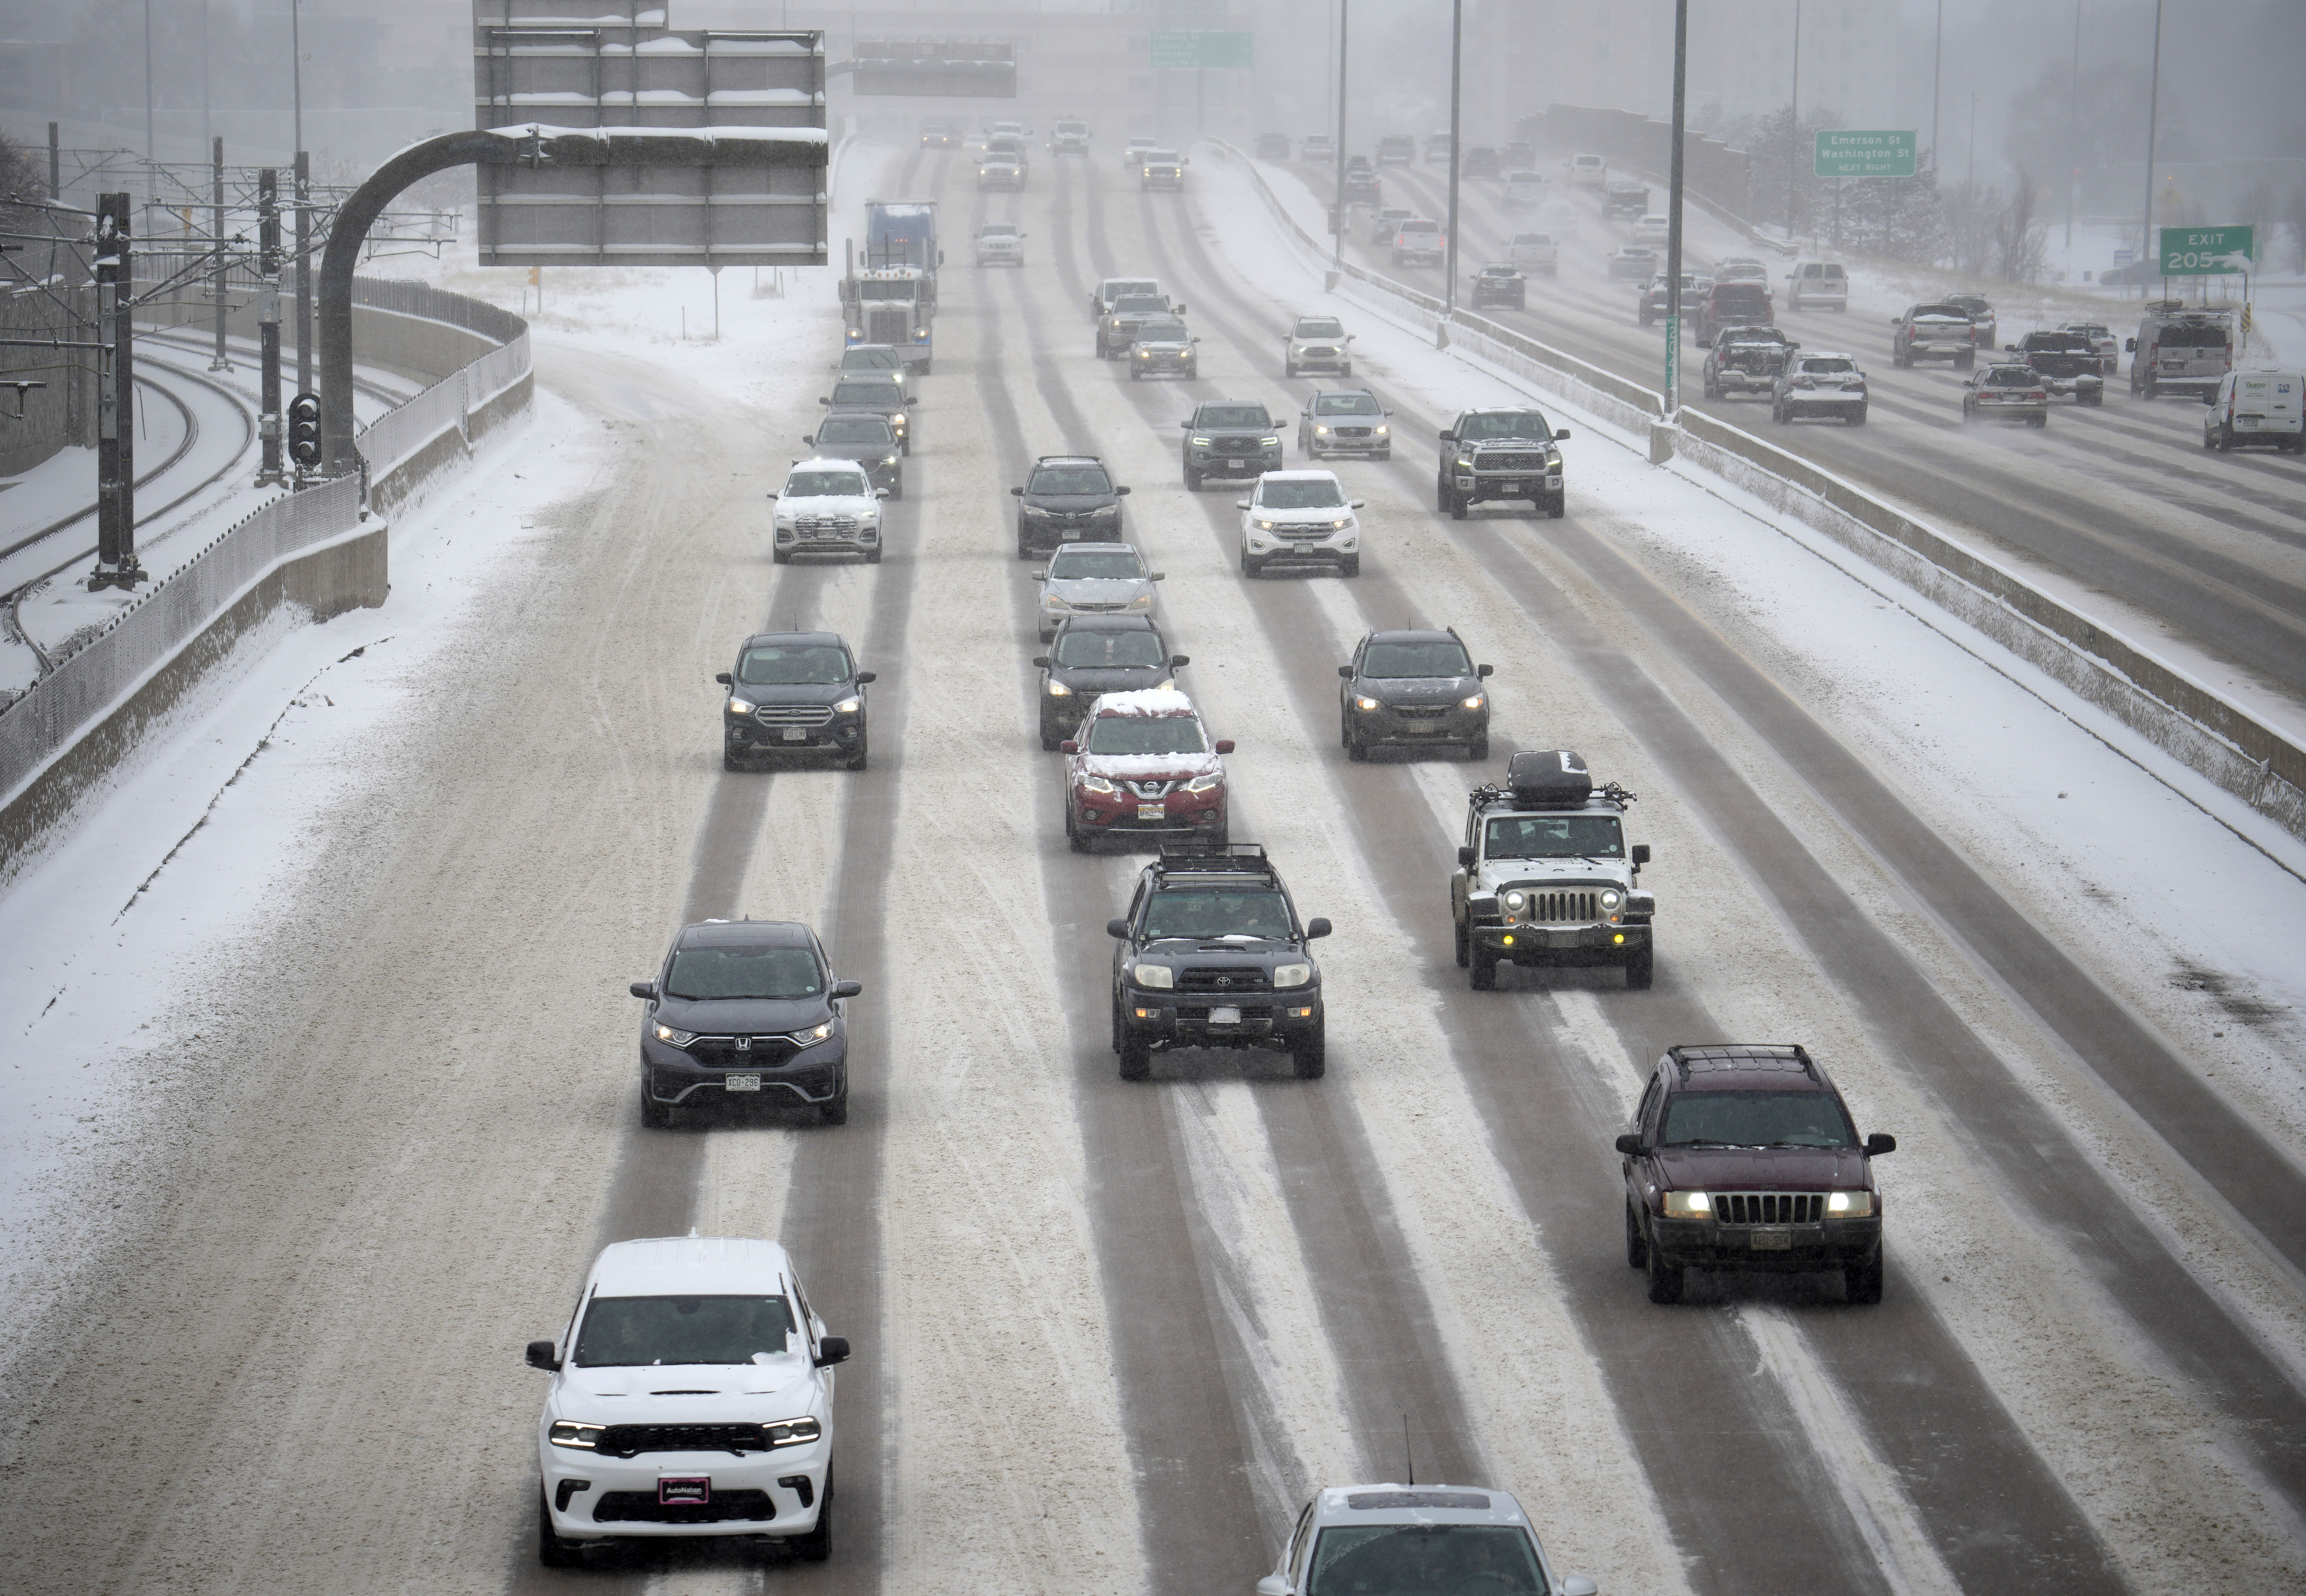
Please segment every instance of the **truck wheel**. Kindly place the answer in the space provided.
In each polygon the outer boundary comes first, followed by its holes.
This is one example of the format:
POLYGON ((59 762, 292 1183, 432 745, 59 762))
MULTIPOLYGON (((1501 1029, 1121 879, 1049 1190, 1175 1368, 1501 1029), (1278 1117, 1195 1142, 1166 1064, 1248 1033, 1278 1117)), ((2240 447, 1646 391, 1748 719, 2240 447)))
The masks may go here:
POLYGON ((1679 1302, 1683 1293, 1684 1272, 1681 1268, 1666 1266, 1655 1247, 1645 1247, 1645 1265, 1649 1299, 1653 1304, 1670 1305, 1679 1302))
POLYGON ((1450 492, 1445 482, 1437 479, 1435 493, 1435 505, 1437 512, 1447 512, 1450 508, 1450 492))
POLYGON ((1566 491, 1552 496, 1547 508, 1550 518, 1563 518, 1566 515, 1566 491))
POLYGON ((1453 916, 1453 926, 1456 962, 1458 968, 1465 968, 1469 965, 1471 939, 1467 923, 1453 916))
POLYGON ((658 1102, 652 1093, 650 1078, 645 1072, 641 1090, 641 1118, 645 1127, 656 1130, 669 1130, 674 1127, 677 1112, 676 1105, 658 1102))
POLYGON ((1470 497, 1452 492, 1448 508, 1453 520, 1462 521, 1467 518, 1470 497))
POLYGON ((1065 819, 1065 833, 1071 850, 1075 853, 1087 854, 1091 851, 1092 838, 1080 830, 1069 798, 1065 819))
POLYGON ((1317 1033, 1311 1038, 1292 1048, 1292 1059, 1294 1076, 1300 1080, 1320 1080, 1326 1073, 1326 1049, 1324 1034, 1317 1033))
POLYGON ((1345 733, 1345 745, 1350 762, 1365 763, 1370 755, 1366 741, 1354 735, 1349 728, 1345 733))
POLYGON ((1261 577, 1263 571, 1263 565, 1250 555, 1244 547, 1240 555, 1240 568, 1243 576, 1247 578, 1255 579, 1261 577))
POLYGON ((1124 1028, 1122 1034, 1119 1048, 1118 1075, 1123 1080, 1141 1081, 1149 1078, 1150 1052, 1143 1038, 1124 1028))
POLYGON ((2028 424, 2037 430, 2046 430, 2048 417, 2046 412, 2028 418, 2028 424))
POLYGON ((871 565, 879 565, 882 561, 884 550, 878 544, 865 551, 865 563, 871 565))
POLYGON ((1645 1267, 1647 1260, 1647 1245, 1631 1201, 1627 1199, 1625 1208, 1627 1250, 1628 1266, 1636 1269, 1645 1267))
POLYGON ((1490 747, 1488 737, 1484 734, 1468 742, 1467 752, 1469 761, 1474 763, 1485 762, 1489 756, 1490 747))
POLYGON ((790 565, 791 559, 791 550, 781 549, 773 549, 773 563, 779 565, 790 565))
POLYGON ((553 1568, 570 1568, 581 1566, 583 1562, 581 1544, 559 1537, 553 1527, 545 1495, 541 1488, 538 1498, 538 1558, 542 1566, 553 1568))
POLYGON ((1848 1302, 1858 1305, 1877 1305, 1883 1299, 1885 1259, 1883 1249, 1878 1247, 1870 1263, 1844 1270, 1845 1292, 1848 1302))
POLYGON ((2149 378, 2143 384, 2142 396, 2148 402, 2158 398, 2159 384, 2149 378))
POLYGON ((1496 989, 1496 972, 1499 960, 1495 954, 1476 943, 1470 948, 1469 988, 1474 991, 1492 991, 1496 989))
POLYGON ((931 374, 933 362, 926 360, 919 363, 918 370, 920 375, 925 376, 931 374))
POLYGON ((1356 578, 1360 574, 1361 560, 1357 554, 1344 557, 1340 562, 1340 575, 1347 578, 1356 578))
POLYGON ((2233 447, 2233 440, 2231 427, 2222 422, 2219 429, 2216 447, 2219 452, 2230 452, 2233 447))
POLYGON ((1972 351, 1956 356, 1955 366, 1957 370, 1967 371, 1974 369, 1976 354, 1972 351))
POLYGON ((1627 985, 1629 989, 1646 990, 1652 987, 1653 977, 1653 951, 1638 953, 1629 957, 1626 964, 1627 985))
POLYGON ((1183 468, 1183 484, 1189 491, 1197 493, 1202 491, 1202 478, 1189 466, 1183 468))
POLYGON ((833 1475, 828 1469, 824 1490, 815 1526, 803 1535, 788 1538, 786 1545, 801 1561, 820 1563, 829 1560, 833 1549, 833 1515, 834 1494, 833 1475))
POLYGON ((1858 426, 1866 425, 1867 410, 1867 406, 1862 404, 1850 411, 1849 417, 1849 424, 1858 426))
POLYGON ((1034 558, 1036 552, 1028 542, 1021 537, 1016 547, 1019 560, 1029 560, 1034 558))
POLYGON ((846 768, 851 771, 861 771, 868 768, 869 752, 869 737, 861 737, 855 751, 847 760, 846 768))

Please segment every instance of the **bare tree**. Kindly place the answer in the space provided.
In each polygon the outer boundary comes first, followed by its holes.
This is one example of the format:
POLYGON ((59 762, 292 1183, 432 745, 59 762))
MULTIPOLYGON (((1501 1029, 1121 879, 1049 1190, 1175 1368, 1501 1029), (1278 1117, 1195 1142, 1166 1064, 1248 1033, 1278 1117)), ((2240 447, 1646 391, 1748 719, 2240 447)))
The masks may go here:
POLYGON ((1993 241, 1997 275, 2012 283, 2033 283, 2040 277, 2046 260, 2046 230, 2037 218, 2037 189, 2028 173, 2020 167, 2015 192, 1993 221, 1993 241))
POLYGON ((0 227, 11 232, 46 231, 36 214, 7 202, 11 201, 38 201, 48 198, 44 159, 0 132, 0 227))
POLYGON ((2306 276, 2306 184, 2293 187, 2287 205, 2287 218, 2292 243, 2295 252, 2295 271, 2302 276, 2306 276))

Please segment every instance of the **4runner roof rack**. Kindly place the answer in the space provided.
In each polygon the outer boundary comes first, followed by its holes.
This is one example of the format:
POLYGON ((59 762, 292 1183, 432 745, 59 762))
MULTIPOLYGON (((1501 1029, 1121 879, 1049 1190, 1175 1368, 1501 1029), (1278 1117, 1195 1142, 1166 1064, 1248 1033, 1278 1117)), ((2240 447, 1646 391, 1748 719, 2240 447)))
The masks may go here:
POLYGON ((1234 842, 1222 845, 1186 842, 1161 844, 1155 868, 1187 870, 1196 873, 1232 870, 1264 872, 1270 869, 1265 848, 1260 843, 1234 842))

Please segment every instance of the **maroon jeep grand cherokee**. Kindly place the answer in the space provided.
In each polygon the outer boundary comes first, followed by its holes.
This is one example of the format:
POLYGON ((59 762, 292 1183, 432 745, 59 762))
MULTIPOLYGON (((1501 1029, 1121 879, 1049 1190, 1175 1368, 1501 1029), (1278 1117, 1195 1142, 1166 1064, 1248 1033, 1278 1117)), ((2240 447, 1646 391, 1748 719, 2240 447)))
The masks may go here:
POLYGON ((1650 1299, 1662 1304, 1679 1301, 1686 1268, 1806 1272, 1841 1271, 1849 1302, 1878 1303, 1883 1288, 1882 1203, 1869 1160, 1895 1149, 1895 1138, 1879 1132, 1859 1140, 1843 1101, 1824 1071, 1797 1045, 1730 1045, 1671 1047, 1661 1060, 1639 1103, 1633 1130, 1617 1138, 1626 1186, 1627 1263, 1646 1270, 1650 1299))

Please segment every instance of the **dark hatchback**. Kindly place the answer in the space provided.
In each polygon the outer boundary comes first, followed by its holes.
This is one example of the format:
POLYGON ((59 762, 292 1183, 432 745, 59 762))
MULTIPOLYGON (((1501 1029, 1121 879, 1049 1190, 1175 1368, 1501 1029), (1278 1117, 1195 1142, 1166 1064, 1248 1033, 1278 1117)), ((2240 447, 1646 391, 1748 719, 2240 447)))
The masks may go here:
POLYGON ((1148 1079, 1152 1052, 1179 1046, 1273 1049, 1288 1053, 1298 1079, 1320 1079, 1327 1068, 1320 971, 1308 944, 1331 933, 1327 918, 1301 921, 1284 883, 1260 844, 1236 843, 1218 848, 1193 845, 1168 846, 1141 875, 1126 916, 1108 922, 1107 932, 1117 941, 1112 980, 1112 1042, 1123 1080, 1148 1079))
POLYGON ((1492 262, 1483 266, 1481 271, 1471 279, 1471 304, 1474 310, 1498 307, 1517 309, 1525 309, 1526 284, 1522 273, 1509 262, 1492 262))
POLYGON ((656 979, 631 983, 631 994, 645 1001, 640 1043, 642 1118, 650 1128, 671 1128, 680 1109, 745 1102, 814 1108, 826 1123, 843 1123, 848 1114, 849 1080, 843 1002, 862 993, 859 982, 835 980, 823 946, 809 927, 797 923, 709 920, 686 926, 677 935, 656 979))
POLYGON ((1149 617, 1127 615, 1078 615, 1067 618, 1055 631, 1048 654, 1035 656, 1032 661, 1041 671, 1038 713, 1039 737, 1044 751, 1055 751, 1064 738, 1070 738, 1102 694, 1144 690, 1172 685, 1173 673, 1189 663, 1189 656, 1171 653, 1160 630, 1149 617))
POLYGON ((1368 634, 1357 646, 1353 662, 1339 666, 1341 743, 1352 760, 1366 760, 1371 747, 1463 744, 1472 760, 1488 757, 1490 705, 1483 682, 1494 672, 1490 664, 1474 665, 1455 629, 1379 631, 1368 634))
POLYGON ((786 754, 833 755, 852 770, 866 769, 868 758, 867 685, 876 679, 875 672, 858 670, 844 640, 833 633, 757 634, 745 640, 734 670, 716 674, 715 680, 729 689, 723 708, 724 770, 747 769, 768 757, 786 754))
POLYGON ((1680 1300, 1685 1270, 1841 1273, 1850 1302, 1879 1303, 1883 1280, 1883 1206, 1870 1159, 1896 1150, 1895 1138, 1877 1132, 1860 1140, 1837 1088, 1801 1046, 1789 1045, 1720 1045, 1671 1047, 1659 1063, 1639 1103, 1632 1130, 1617 1139, 1624 1182, 1627 1263, 1646 1271, 1651 1301, 1666 1304, 1680 1300))
POLYGON ((1116 485, 1097 457, 1040 457, 1024 484, 1010 491, 1020 501, 1016 532, 1017 558, 1027 560, 1071 542, 1117 542, 1123 539, 1123 509, 1118 500, 1131 492, 1127 486, 1116 485))

